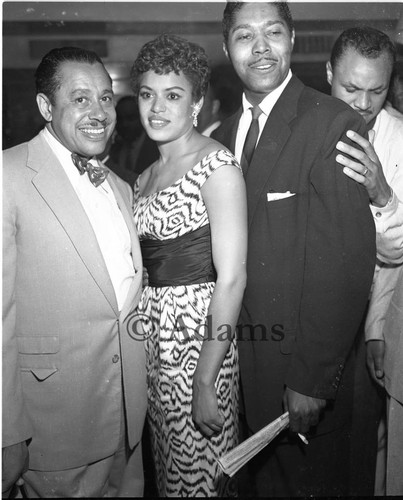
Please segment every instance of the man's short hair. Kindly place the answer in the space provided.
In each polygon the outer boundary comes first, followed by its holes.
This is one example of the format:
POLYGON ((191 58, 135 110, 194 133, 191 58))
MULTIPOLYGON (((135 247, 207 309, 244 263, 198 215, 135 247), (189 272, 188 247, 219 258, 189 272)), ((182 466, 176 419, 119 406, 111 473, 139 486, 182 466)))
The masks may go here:
POLYGON ((35 76, 36 92, 45 94, 53 105, 55 102, 55 93, 62 83, 60 78, 59 69, 64 62, 75 62, 93 64, 99 63, 104 67, 102 60, 100 58, 95 52, 76 47, 63 47, 53 49, 45 55, 35 72, 35 76))
MULTIPOLYGON (((248 3, 252 3, 254 2, 232 1, 227 1, 227 3, 223 13, 222 28, 225 44, 227 44, 230 31, 235 21, 235 17, 238 12, 248 3)), ((290 9, 286 1, 276 1, 272 2, 268 2, 266 3, 272 5, 276 8, 279 15, 285 22, 291 34, 294 29, 294 24, 290 9)))
POLYGON ((388 94, 386 99, 391 103, 393 107, 403 113, 401 99, 399 103, 398 94, 399 85, 403 89, 403 61, 396 61, 392 73, 389 88, 388 94))
POLYGON ((332 68, 336 68, 337 64, 347 50, 353 49, 363 57, 369 59, 376 59, 383 54, 387 54, 390 58, 391 66, 391 70, 396 59, 396 48, 388 36, 384 33, 372 27, 364 26, 350 28, 342 32, 336 41, 331 52, 330 61, 332 68))

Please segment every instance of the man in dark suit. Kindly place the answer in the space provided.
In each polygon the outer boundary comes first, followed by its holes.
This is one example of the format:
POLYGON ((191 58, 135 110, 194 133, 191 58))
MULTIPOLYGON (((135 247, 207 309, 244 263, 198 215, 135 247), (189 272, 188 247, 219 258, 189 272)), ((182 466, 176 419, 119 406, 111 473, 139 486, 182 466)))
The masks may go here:
POLYGON ((354 363, 352 345, 367 302, 375 263, 375 237, 368 197, 362 186, 345 176, 336 161, 338 140, 349 141, 344 132, 350 129, 366 136, 366 126, 362 118, 344 103, 306 87, 290 72, 290 60, 295 38, 292 18, 287 4, 229 2, 224 12, 224 50, 245 87, 242 108, 216 131, 214 137, 232 150, 243 166, 247 188, 249 216, 248 279, 239 326, 239 342, 242 385, 247 433, 255 432, 285 411, 289 411, 291 434, 283 433, 250 463, 248 481, 241 481, 241 494, 256 496, 347 495, 348 491, 348 436, 352 402, 351 381, 354 363), (294 433, 306 433, 310 444, 305 446, 294 433))

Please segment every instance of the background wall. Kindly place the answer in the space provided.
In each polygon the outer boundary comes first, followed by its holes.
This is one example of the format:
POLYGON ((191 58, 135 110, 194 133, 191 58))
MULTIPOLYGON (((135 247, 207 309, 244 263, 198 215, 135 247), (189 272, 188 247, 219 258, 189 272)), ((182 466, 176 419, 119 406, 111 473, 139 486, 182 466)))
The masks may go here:
MULTIPOLYGON (((28 2, 12 1, 3 3, 3 149, 31 138, 43 124, 36 107, 33 74, 43 55, 55 46, 76 45, 95 50, 103 59, 114 81, 114 89, 117 97, 130 93, 128 78, 131 65, 141 46, 159 33, 166 32, 181 35, 203 46, 208 54, 212 66, 228 64, 222 50, 221 19, 225 1, 215 2, 121 2, 117 1, 91 2, 28 2)), ((334 41, 343 29, 360 24, 368 24, 385 32, 398 44, 400 57, 403 57, 403 8, 401 2, 290 2, 296 28, 296 43, 292 60, 292 69, 305 83, 328 93, 325 72, 325 64, 334 41)))

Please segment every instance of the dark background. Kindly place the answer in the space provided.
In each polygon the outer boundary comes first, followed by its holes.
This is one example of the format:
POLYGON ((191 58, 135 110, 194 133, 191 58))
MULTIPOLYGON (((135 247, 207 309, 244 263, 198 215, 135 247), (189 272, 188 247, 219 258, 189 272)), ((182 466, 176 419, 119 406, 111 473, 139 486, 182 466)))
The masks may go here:
MULTIPOLYGON (((162 32, 178 34, 202 45, 207 52, 212 66, 225 65, 223 71, 232 72, 222 50, 221 19, 225 2, 50 2, 26 2, 12 1, 3 3, 3 149, 30 139, 39 131, 43 123, 36 106, 33 74, 43 55, 55 46, 74 45, 95 50, 102 58, 114 81, 114 91, 118 98, 130 93, 128 78, 131 65, 142 45, 162 32)), ((326 79, 325 65, 334 41, 344 29, 361 24, 367 24, 385 32, 398 44, 399 56, 403 60, 403 8, 400 2, 324 2, 290 2, 296 28, 296 42, 292 59, 292 71, 308 85, 327 93, 329 89, 326 79)), ((233 80, 235 86, 240 84, 234 74, 233 80)))

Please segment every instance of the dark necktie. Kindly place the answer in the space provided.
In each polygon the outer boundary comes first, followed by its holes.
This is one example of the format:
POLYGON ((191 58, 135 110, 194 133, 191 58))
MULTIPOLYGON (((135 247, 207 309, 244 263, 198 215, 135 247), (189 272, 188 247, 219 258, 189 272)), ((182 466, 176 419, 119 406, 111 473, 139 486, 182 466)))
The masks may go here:
POLYGON ((98 165, 94 165, 90 163, 88 159, 79 155, 75 153, 72 153, 72 160, 82 176, 87 171, 90 180, 93 185, 97 187, 104 181, 109 173, 109 170, 106 168, 98 165))
POLYGON ((245 175, 252 159, 253 155, 256 145, 259 134, 259 126, 258 119, 262 111, 259 106, 255 106, 251 108, 252 114, 252 121, 246 137, 242 153, 241 164, 244 175, 245 175))

